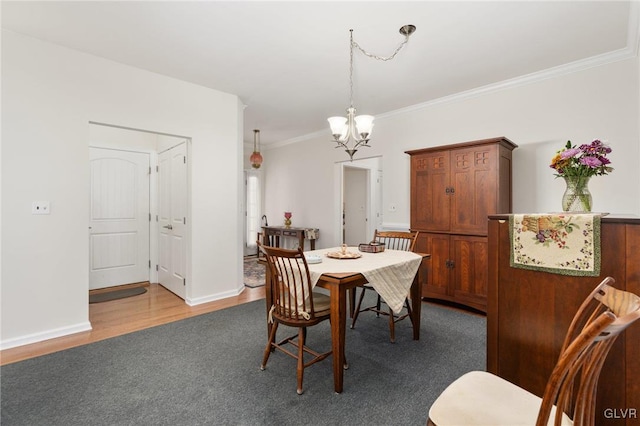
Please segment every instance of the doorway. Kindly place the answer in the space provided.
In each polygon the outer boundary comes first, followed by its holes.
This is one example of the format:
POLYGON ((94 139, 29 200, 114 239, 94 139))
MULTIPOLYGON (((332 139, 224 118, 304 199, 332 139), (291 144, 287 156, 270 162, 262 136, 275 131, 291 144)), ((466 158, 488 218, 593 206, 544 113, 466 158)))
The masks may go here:
MULTIPOLYGON (((159 162, 161 154, 181 145, 180 159, 181 165, 176 167, 184 178, 180 185, 169 183, 175 187, 173 193, 179 193, 170 203, 173 209, 169 217, 179 215, 181 224, 176 227, 170 223, 175 232, 171 234, 180 238, 183 249, 175 251, 172 256, 181 258, 168 270, 179 271, 180 279, 180 290, 169 289, 184 299, 186 295, 188 255, 189 225, 188 173, 189 165, 187 161, 190 141, 188 138, 135 129, 120 127, 101 123, 89 122, 89 149, 93 159, 94 152, 120 153, 126 160, 121 162, 120 168, 110 172, 121 194, 114 199, 115 189, 108 186, 96 186, 107 195, 98 203, 101 210, 109 212, 117 210, 117 214, 129 219, 134 213, 138 220, 145 223, 146 234, 136 231, 140 235, 139 246, 146 246, 146 255, 137 254, 136 263, 131 260, 133 255, 121 244, 113 244, 110 250, 100 246, 102 252, 115 258, 114 264, 135 264, 145 271, 144 276, 138 275, 135 279, 119 277, 116 273, 117 269, 104 260, 99 264, 94 260, 96 249, 90 248, 90 271, 99 270, 103 276, 103 283, 94 284, 91 272, 89 289, 111 287, 136 282, 159 282, 159 273, 161 257, 160 228, 168 223, 160 224, 160 208, 161 200, 167 200, 167 190, 161 198, 162 189, 159 162), (139 173, 134 184, 130 178, 128 183, 123 182, 132 172, 122 172, 129 168, 137 168, 139 173), (125 189, 146 181, 146 193, 125 189), (145 165, 128 166, 124 164, 135 164, 131 158, 147 158, 145 165), (122 206, 117 207, 118 203, 126 205, 146 205, 146 209, 137 208, 133 214, 133 206, 125 210, 122 206), (119 200, 114 208, 113 199, 119 200)), ((115 233, 116 237, 110 237, 111 241, 125 240, 129 242, 129 247, 133 247, 131 231, 126 230, 115 233)), ((93 228, 93 216, 90 220, 90 245, 97 246, 92 240, 99 240, 93 228)), ((98 202, 90 194, 92 217, 98 202)), ((108 239, 102 236, 103 242, 108 239)), ((91 175, 94 176, 93 165, 91 175)))
POLYGON ((345 166, 344 170, 343 191, 343 242, 349 246, 357 246, 358 244, 368 242, 371 238, 368 234, 367 224, 368 220, 369 203, 369 170, 367 169, 345 166))
POLYGON ((244 252, 244 257, 257 255, 257 245, 258 233, 262 232, 261 225, 262 225, 261 216, 261 172, 256 170, 244 170, 244 199, 245 203, 244 252))
POLYGON ((383 218, 382 209, 382 157, 373 157, 371 158, 340 162, 335 165, 336 186, 338 200, 335 204, 340 207, 336 212, 337 225, 335 229, 340 231, 337 236, 335 240, 352 245, 370 241, 375 229, 382 229, 383 218))

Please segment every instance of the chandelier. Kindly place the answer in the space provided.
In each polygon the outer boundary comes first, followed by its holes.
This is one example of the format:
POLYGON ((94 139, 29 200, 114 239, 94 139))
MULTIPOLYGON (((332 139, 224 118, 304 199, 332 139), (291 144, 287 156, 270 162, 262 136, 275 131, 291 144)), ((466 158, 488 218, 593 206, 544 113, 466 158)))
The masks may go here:
POLYGON ((368 57, 383 61, 392 60, 408 41, 409 37, 417 28, 413 25, 405 25, 398 31, 406 37, 403 42, 399 45, 391 56, 387 57, 382 57, 374 55, 366 51, 357 43, 353 39, 353 29, 350 29, 350 61, 349 76, 350 106, 346 109, 347 117, 337 116, 328 118, 328 120, 334 140, 337 143, 336 148, 344 148, 352 161, 355 153, 360 146, 364 146, 369 147, 369 141, 374 123, 374 117, 370 115, 360 115, 356 116, 356 110, 353 104, 353 52, 355 47, 368 57))
POLYGON ((250 161, 253 168, 258 169, 261 165, 263 161, 263 158, 259 150, 260 130, 254 128, 254 149, 252 154, 250 157, 250 161))

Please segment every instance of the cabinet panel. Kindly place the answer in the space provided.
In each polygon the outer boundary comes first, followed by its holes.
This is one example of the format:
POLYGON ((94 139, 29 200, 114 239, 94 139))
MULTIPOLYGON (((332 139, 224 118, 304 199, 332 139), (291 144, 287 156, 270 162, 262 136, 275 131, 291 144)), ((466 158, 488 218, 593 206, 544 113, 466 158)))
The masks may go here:
POLYGON ((488 276, 488 242, 486 237, 479 237, 457 236, 453 235, 451 238, 451 251, 454 264, 452 269, 453 275, 453 295, 457 301, 481 310, 486 311, 488 276))
MULTIPOLYGON (((640 355, 640 325, 636 325, 627 329, 624 336, 625 348, 626 370, 626 402, 625 407, 635 407, 640 411, 640 382, 637 377, 640 377, 640 362, 638 362, 640 355)), ((640 295, 640 225, 625 225, 626 243, 626 290, 632 292, 637 295, 640 295)))
POLYGON ((498 166, 497 147, 493 145, 483 145, 481 146, 464 149, 453 150, 451 156, 451 167, 453 179, 452 183, 454 191, 451 197, 452 222, 450 229, 451 233, 460 233, 482 235, 487 235, 487 215, 497 213, 497 182, 498 166))
POLYGON ((416 251, 432 254, 429 263, 424 265, 423 275, 427 279, 422 284, 422 297, 446 300, 464 304, 482 311, 486 311, 486 305, 488 274, 487 264, 488 258, 487 237, 479 237, 432 233, 419 233, 416 251))
POLYGON ((450 268, 448 266, 448 262, 450 258, 450 239, 448 234, 440 234, 420 233, 418 238, 416 252, 432 254, 428 264, 423 262, 426 273, 421 276, 426 276, 426 281, 422 285, 422 296, 439 298, 444 296, 446 299, 449 295, 450 268))
POLYGON ((432 231, 448 231, 450 226, 450 200, 449 194, 446 190, 449 186, 449 153, 445 151, 426 154, 412 157, 411 228, 432 231))

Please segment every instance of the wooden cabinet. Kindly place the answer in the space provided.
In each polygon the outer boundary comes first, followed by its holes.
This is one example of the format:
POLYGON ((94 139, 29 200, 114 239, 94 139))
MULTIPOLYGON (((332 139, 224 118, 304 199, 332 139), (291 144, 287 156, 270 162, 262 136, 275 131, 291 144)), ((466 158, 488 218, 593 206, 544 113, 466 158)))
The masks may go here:
POLYGON ((411 229, 420 232, 416 250, 431 254, 431 262, 423 267, 423 280, 422 296, 451 301, 486 311, 487 277, 487 230, 488 214, 511 213, 511 154, 516 145, 504 137, 496 138, 416 150, 407 152, 411 157, 411 229))
POLYGON ((425 262, 421 267, 421 276, 427 277, 422 284, 422 297, 441 299, 463 304, 482 311, 486 311, 488 250, 487 237, 442 234, 436 233, 419 233, 416 252, 431 254, 430 262, 425 262))
MULTIPOLYGON (((548 378, 558 358, 563 339, 571 320, 581 303, 599 282, 607 276, 614 277, 616 288, 640 295, 640 218, 605 216, 601 221, 601 273, 599 277, 576 277, 510 267, 510 244, 508 216, 494 215, 489 219, 489 285, 487 319, 487 370, 504 378, 539 396, 543 393, 548 378)), ((596 415, 596 425, 638 425, 640 413, 640 324, 633 324, 616 341, 604 365, 598 384, 596 415)))

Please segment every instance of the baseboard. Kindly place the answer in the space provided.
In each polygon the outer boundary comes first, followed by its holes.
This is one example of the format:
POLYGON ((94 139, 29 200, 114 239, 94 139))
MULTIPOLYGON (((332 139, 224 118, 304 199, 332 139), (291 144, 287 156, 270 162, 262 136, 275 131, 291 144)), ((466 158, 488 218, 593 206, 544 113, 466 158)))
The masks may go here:
POLYGON ((205 303, 216 301, 218 300, 236 296, 240 294, 244 289, 244 285, 236 290, 230 290, 222 293, 218 293, 206 296, 195 298, 186 298, 185 300, 186 304, 190 306, 194 306, 205 303))
POLYGON ((65 336, 81 332, 93 330, 89 321, 67 327, 64 327, 43 332, 31 334, 24 336, 0 341, 0 350, 4 350, 20 346, 36 343, 47 340, 65 336))

